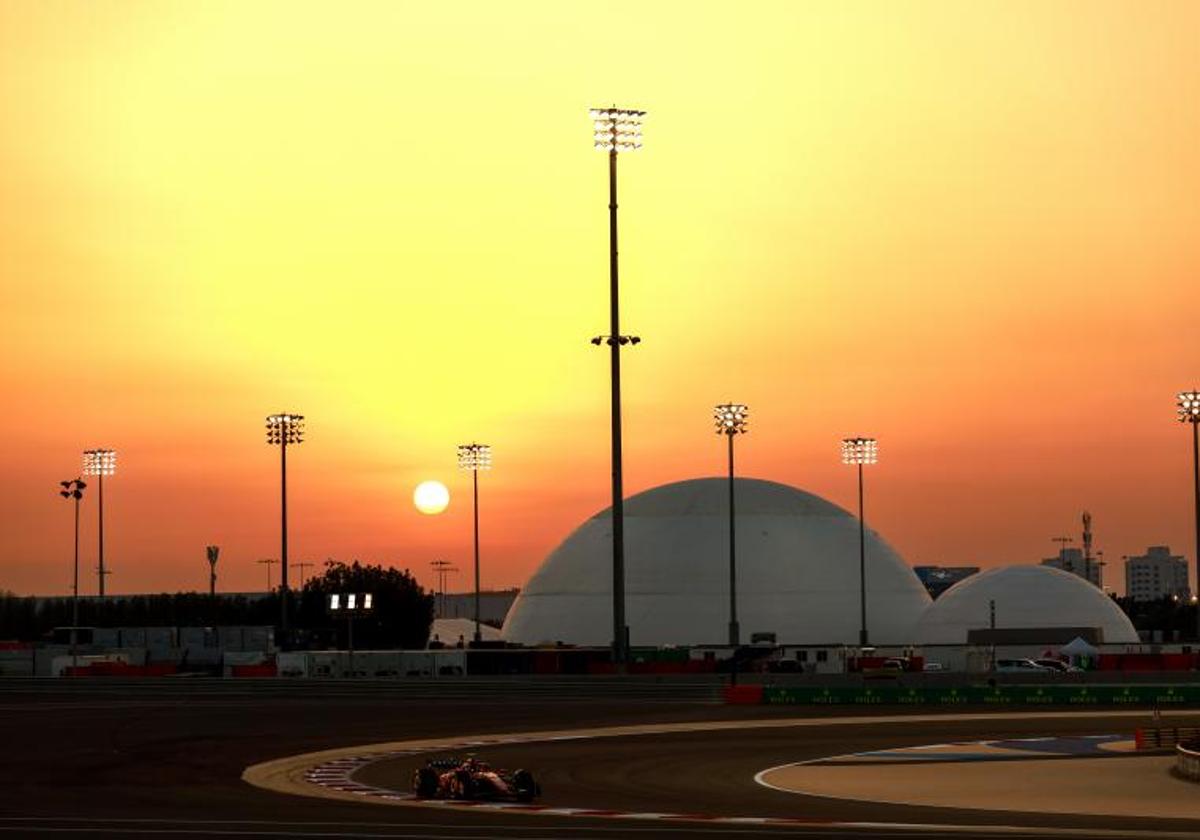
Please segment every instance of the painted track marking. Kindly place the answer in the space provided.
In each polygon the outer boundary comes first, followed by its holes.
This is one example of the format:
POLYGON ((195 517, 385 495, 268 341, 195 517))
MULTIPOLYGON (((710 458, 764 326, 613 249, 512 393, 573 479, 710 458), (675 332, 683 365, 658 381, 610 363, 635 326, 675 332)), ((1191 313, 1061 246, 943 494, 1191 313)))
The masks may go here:
MULTIPOLYGON (((411 794, 357 782, 351 777, 368 764, 416 755, 491 746, 648 735, 745 729, 825 727, 829 726, 903 724, 918 722, 950 722, 1147 717, 1143 710, 986 713, 815 718, 787 718, 749 721, 730 720, 673 724, 653 724, 590 729, 465 736, 457 739, 413 740, 316 752, 262 763, 247 768, 242 778, 250 784, 277 792, 350 801, 365 801, 413 807, 464 808, 565 817, 599 817, 619 819, 693 821, 721 824, 752 824, 838 828, 885 828, 901 830, 949 830, 926 824, 847 822, 798 818, 665 812, 659 813, 612 811, 604 809, 551 807, 505 802, 459 802, 448 800, 419 800, 411 794)), ((1150 831, 1136 832, 1038 828, 1037 833, 1091 836, 1197 836, 1193 833, 1150 831)), ((954 827, 957 831, 967 830, 1003 833, 1030 833, 1032 826, 971 825, 954 827)), ((1195 713, 1184 710, 1169 710, 1164 714, 1177 717, 1195 713)), ((772 789, 758 778, 773 768, 757 773, 754 780, 772 789)))

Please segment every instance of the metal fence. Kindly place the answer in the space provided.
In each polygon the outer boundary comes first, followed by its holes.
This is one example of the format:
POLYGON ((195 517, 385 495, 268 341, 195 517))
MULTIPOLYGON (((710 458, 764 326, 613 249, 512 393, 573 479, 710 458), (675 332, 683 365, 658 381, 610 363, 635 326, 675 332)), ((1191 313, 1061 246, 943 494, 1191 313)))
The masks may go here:
POLYGON ((1200 684, 1178 685, 998 685, 993 686, 913 687, 890 685, 851 687, 786 687, 764 686, 762 703, 774 705, 848 705, 951 706, 962 705, 985 706, 1081 706, 1113 707, 1130 706, 1190 707, 1200 706, 1200 684))

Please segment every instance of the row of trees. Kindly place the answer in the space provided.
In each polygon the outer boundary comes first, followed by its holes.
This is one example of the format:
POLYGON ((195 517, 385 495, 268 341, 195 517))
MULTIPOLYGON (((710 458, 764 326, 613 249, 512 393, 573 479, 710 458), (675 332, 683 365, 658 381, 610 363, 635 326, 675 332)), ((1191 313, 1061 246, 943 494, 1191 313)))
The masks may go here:
MULTIPOLYGON (((353 562, 349 564, 327 560, 323 573, 308 580, 302 590, 292 592, 292 624, 301 631, 342 643, 346 622, 337 620, 326 611, 329 593, 373 593, 374 613, 355 620, 355 644, 364 648, 419 648, 425 646, 433 619, 434 597, 424 591, 409 571, 353 562)), ((260 598, 192 593, 141 595, 115 599, 79 599, 79 626, 90 627, 277 625, 282 614, 277 591, 260 598)), ((0 639, 34 641, 46 638, 56 628, 72 625, 72 599, 23 597, 8 592, 0 593, 0 639)))
POLYGON ((1135 601, 1128 598, 1113 598, 1139 631, 1162 631, 1169 634, 1176 631, 1180 638, 1189 639, 1194 637, 1196 630, 1196 605, 1167 598, 1151 601, 1135 601))

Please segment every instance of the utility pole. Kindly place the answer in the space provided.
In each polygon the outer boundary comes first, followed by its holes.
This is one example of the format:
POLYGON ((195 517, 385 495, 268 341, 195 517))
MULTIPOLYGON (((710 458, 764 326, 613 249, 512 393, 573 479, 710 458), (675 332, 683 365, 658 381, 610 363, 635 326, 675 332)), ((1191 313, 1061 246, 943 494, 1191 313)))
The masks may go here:
POLYGON ((305 579, 305 570, 313 567, 314 564, 310 562, 298 562, 300 563, 291 564, 291 567, 300 571, 300 589, 304 589, 305 579))
POLYGON ((273 591, 272 582, 271 566, 279 563, 279 560, 272 558, 267 558, 256 561, 259 564, 266 566, 267 576, 267 593, 273 591))

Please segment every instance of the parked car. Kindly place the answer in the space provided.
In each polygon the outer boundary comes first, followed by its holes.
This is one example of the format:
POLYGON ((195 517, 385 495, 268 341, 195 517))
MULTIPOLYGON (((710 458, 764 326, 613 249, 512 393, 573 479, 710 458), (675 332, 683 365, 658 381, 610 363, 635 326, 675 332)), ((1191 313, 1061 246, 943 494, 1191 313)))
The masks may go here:
POLYGON ((883 662, 871 667, 863 667, 862 672, 864 677, 869 679, 876 678, 894 678, 898 677, 908 669, 908 660, 901 658, 887 658, 883 662))
POLYGON ((995 673, 1049 674, 1053 672, 1050 668, 1044 667, 1033 660, 1029 659, 998 659, 995 664, 995 673))
POLYGON ((1079 672, 1083 669, 1081 669, 1061 660, 1048 658, 1041 658, 1033 660, 1035 664, 1052 671, 1063 673, 1070 672, 1079 672))

